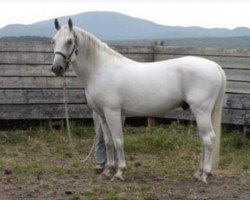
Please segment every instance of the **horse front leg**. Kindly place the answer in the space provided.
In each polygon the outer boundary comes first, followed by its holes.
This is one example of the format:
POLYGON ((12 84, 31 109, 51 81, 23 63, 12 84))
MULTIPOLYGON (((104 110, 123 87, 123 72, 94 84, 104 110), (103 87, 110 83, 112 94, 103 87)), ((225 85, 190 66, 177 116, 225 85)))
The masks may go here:
POLYGON ((101 175, 101 177, 111 178, 111 171, 115 166, 114 151, 114 147, 111 133, 107 124, 106 120, 103 118, 101 118, 101 125, 103 132, 103 136, 105 144, 106 150, 106 155, 107 159, 105 167, 101 175))
POLYGON ((105 112, 105 116, 109 129, 111 133, 114 145, 116 150, 118 162, 118 168, 116 173, 112 179, 112 180, 116 179, 116 178, 120 180, 124 180, 123 175, 123 171, 126 170, 126 164, 124 150, 124 142, 123 133, 122 122, 121 111, 113 110, 109 110, 105 112))

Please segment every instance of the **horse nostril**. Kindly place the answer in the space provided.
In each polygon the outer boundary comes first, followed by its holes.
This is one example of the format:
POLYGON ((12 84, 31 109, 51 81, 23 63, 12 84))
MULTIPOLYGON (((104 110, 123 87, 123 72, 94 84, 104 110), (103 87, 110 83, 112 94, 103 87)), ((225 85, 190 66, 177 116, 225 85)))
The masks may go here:
POLYGON ((55 74, 55 75, 60 76, 63 72, 63 67, 60 65, 53 65, 52 68, 52 72, 56 73, 55 74))
POLYGON ((52 65, 52 70, 54 73, 58 73, 63 71, 63 67, 60 65, 54 65, 53 67, 52 65))
POLYGON ((63 71, 63 68, 60 64, 58 67, 58 71, 60 72, 63 71))

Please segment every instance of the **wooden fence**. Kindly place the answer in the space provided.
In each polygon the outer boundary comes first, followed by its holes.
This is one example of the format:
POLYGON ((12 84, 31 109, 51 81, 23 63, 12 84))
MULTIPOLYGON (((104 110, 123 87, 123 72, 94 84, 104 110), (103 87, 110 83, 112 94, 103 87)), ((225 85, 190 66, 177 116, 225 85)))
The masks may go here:
MULTIPOLYGON (((62 82, 60 78, 55 77, 51 70, 51 65, 53 56, 51 44, 0 43, 0 120, 23 119, 59 119, 64 117, 62 82)), ((220 64, 226 72, 227 78, 227 92, 223 110, 223 122, 228 124, 245 125, 250 125, 250 50, 236 49, 205 48, 191 47, 164 47, 160 46, 150 47, 140 47, 114 46, 113 48, 124 55, 132 59, 143 62, 149 62, 175 58, 187 55, 194 55, 204 57, 212 60, 220 64)), ((69 89, 68 97, 70 118, 91 118, 91 112, 87 107, 84 91, 79 80, 75 75, 74 71, 70 69, 66 78, 69 89)), ((185 111, 178 109, 166 115, 166 118, 183 119, 189 120, 193 118, 189 111, 185 111)))

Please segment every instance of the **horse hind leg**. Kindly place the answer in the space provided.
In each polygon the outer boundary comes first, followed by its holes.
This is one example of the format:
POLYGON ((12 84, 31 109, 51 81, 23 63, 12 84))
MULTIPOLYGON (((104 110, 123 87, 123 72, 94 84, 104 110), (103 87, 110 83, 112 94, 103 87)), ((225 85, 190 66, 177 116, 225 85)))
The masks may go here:
POLYGON ((202 145, 202 151, 200 165, 199 171, 197 172, 195 176, 200 180, 205 183, 207 183, 207 176, 211 174, 212 166, 212 154, 213 148, 215 141, 215 134, 212 126, 211 117, 211 112, 207 110, 199 110, 201 111, 195 113, 196 120, 201 141, 202 145))

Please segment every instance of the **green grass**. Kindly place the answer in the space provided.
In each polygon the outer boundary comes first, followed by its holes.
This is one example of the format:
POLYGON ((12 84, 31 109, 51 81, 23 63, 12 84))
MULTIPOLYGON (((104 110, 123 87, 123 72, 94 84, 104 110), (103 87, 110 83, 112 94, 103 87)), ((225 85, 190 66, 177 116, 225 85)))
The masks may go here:
POLYGON ((175 124, 168 126, 164 126, 154 127, 151 129, 145 129, 137 128, 139 129, 132 128, 128 128, 127 133, 125 139, 125 148, 127 152, 135 152, 147 154, 148 153, 152 154, 153 153, 165 153, 185 148, 186 149, 198 150, 200 148, 200 144, 195 134, 194 135, 195 130, 193 126, 189 126, 187 131, 187 127, 178 126, 175 124))
MULTIPOLYGON (((39 187, 55 187, 61 181, 66 189, 71 189, 75 192, 67 199, 81 199, 85 197, 89 199, 101 199, 111 200, 138 199, 141 197, 146 200, 156 199, 155 192, 163 190, 163 186, 171 185, 176 178, 183 178, 192 177, 193 172, 197 169, 199 160, 200 146, 200 142, 194 126, 188 125, 180 125, 176 123, 169 125, 156 126, 151 129, 144 127, 125 127, 125 149, 128 168, 124 175, 128 181, 123 184, 108 184, 98 183, 92 169, 94 162, 93 157, 84 165, 79 162, 79 159, 85 157, 93 143, 94 133, 93 127, 87 126, 83 126, 77 123, 71 123, 72 137, 76 152, 72 152, 68 144, 68 138, 65 130, 51 130, 43 127, 22 131, 0 132, 0 184, 7 180, 13 187, 18 184, 25 185, 33 185, 39 187), (4 174, 6 170, 12 171, 10 176, 4 174)), ((240 175, 250 175, 250 142, 249 138, 245 140, 243 144, 239 145, 240 137, 240 132, 236 131, 223 133, 221 143, 221 159, 219 168, 216 172, 217 176, 240 175)))

